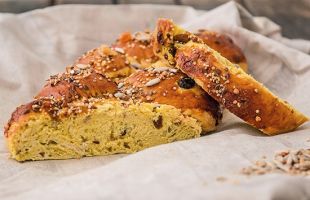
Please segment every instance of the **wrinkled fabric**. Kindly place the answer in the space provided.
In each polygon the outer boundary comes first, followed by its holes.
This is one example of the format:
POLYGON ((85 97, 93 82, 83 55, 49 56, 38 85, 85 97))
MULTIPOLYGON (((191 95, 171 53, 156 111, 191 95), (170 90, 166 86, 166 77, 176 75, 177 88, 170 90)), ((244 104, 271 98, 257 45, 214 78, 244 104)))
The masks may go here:
MULTIPOLYGON (((260 200, 279 199, 310 199, 310 177, 291 176, 283 174, 272 174, 248 177, 240 174, 240 170, 264 156, 271 160, 275 151, 287 149, 310 148, 310 127, 309 123, 302 126, 293 132, 271 137, 266 136, 243 122, 235 116, 225 111, 223 121, 218 130, 204 137, 153 147, 131 155, 118 155, 68 160, 43 161, 19 163, 9 158, 4 136, 0 138, 0 199, 110 199, 131 199, 135 200, 154 199, 229 199, 233 200, 246 199, 260 200), (218 177, 224 177, 224 181, 217 181, 218 177)), ((153 29, 157 18, 162 17, 171 18, 177 23, 192 31, 204 28, 228 34, 243 50, 248 60, 250 73, 258 80, 262 82, 277 95, 289 102, 305 114, 310 116, 310 70, 309 41, 289 40, 281 36, 281 27, 266 18, 252 16, 243 8, 237 4, 230 2, 208 12, 195 10, 189 7, 138 5, 72 5, 58 6, 16 15, 0 15, 0 122, 3 127, 18 104, 29 102, 43 85, 50 75, 64 71, 65 67, 86 51, 102 44, 113 42, 121 32, 153 29)))

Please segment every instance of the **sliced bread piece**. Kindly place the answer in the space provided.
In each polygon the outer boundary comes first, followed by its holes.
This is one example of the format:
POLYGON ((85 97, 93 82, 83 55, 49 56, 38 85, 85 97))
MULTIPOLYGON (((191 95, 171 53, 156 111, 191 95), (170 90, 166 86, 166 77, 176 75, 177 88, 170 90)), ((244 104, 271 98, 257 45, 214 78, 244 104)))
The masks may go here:
POLYGON ((246 73, 240 68, 232 63, 213 49, 208 46, 199 38, 176 25, 172 21, 165 19, 161 19, 157 21, 157 26, 152 38, 154 51, 160 58, 165 59, 172 65, 174 65, 190 77, 211 96, 231 112, 249 124, 268 135, 273 135, 294 130, 309 119, 307 117, 295 109, 285 101, 276 96, 269 90, 251 76, 246 73))

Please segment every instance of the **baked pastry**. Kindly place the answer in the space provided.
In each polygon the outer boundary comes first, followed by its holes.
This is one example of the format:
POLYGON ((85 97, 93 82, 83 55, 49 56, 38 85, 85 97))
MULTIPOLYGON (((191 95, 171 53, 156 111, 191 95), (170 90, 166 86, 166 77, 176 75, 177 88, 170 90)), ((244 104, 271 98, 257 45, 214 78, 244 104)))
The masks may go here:
POLYGON ((272 135, 290 131, 295 129, 309 119, 307 117, 295 109, 286 102, 277 97, 261 84, 252 77, 236 66, 220 54, 204 43, 201 39, 177 26, 172 21, 164 19, 158 20, 156 29, 153 35, 153 44, 154 50, 160 58, 168 60, 171 65, 174 65, 187 75, 195 80, 197 84, 203 88, 206 92, 231 112, 242 119, 249 124, 268 135, 272 135))
MULTIPOLYGON (((18 107, 13 113, 11 118, 5 128, 5 132, 11 157, 19 161, 34 160, 79 158, 85 156, 104 155, 135 152, 156 145, 186 139, 198 137, 203 133, 214 130, 221 117, 219 105, 191 79, 176 69, 156 66, 143 70, 137 70, 131 66, 132 60, 128 61, 128 55, 123 48, 102 46, 87 53, 76 61, 74 65, 67 67, 66 72, 51 77, 32 102, 18 107)), ((133 61, 143 65, 143 54, 139 60, 133 61)), ((138 59, 138 56, 130 59, 138 59)))

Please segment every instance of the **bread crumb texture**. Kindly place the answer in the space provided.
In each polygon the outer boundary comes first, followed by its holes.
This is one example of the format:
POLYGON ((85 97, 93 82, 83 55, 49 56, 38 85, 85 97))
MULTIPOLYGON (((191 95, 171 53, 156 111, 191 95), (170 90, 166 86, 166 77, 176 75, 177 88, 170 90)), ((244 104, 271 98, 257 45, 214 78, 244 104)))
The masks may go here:
POLYGON ((152 103, 128 104, 124 104, 119 101, 103 100, 97 103, 97 108, 89 112, 71 115, 60 120, 50 117, 47 113, 43 112, 38 113, 32 112, 24 116, 19 121, 12 124, 8 134, 8 146, 11 153, 11 157, 19 161, 55 159, 62 159, 79 158, 88 156, 103 155, 107 155, 121 153, 132 153, 153 146, 180 140, 199 137, 202 131, 200 122, 193 118, 182 113, 181 110, 169 105, 160 105, 152 103))

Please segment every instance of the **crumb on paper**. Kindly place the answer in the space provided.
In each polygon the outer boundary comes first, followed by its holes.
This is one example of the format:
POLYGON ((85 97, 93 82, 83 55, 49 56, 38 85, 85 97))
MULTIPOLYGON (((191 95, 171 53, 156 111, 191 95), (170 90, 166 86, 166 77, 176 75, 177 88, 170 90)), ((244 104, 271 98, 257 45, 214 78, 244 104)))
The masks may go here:
POLYGON ((222 176, 220 176, 216 178, 216 181, 222 182, 227 181, 227 178, 222 176))

